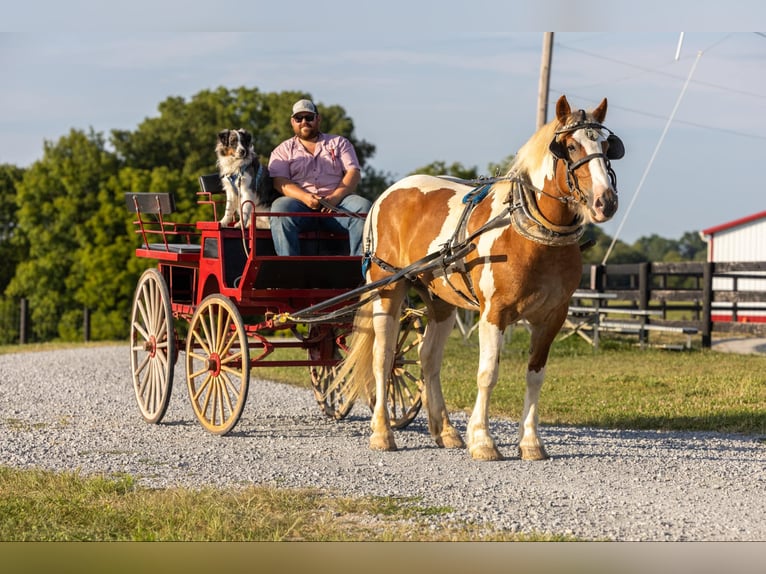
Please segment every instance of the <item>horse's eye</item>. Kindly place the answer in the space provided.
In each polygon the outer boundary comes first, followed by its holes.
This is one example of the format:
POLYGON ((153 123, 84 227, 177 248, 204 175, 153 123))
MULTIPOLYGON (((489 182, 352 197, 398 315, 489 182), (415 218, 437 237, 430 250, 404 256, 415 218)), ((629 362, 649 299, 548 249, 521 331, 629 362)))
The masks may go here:
POLYGON ((568 151, 571 152, 575 152, 577 148, 576 147, 573 143, 569 143, 567 146, 568 151))

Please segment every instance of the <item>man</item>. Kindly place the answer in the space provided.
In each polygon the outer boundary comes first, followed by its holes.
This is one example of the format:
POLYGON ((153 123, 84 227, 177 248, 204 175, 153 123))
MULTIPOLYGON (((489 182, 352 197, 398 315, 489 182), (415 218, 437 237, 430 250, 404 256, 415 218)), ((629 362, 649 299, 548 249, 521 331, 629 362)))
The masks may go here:
MULTIPOLYGON (((361 176, 360 168, 354 147, 349 140, 342 136, 325 134, 320 131, 321 118, 313 102, 303 98, 294 104, 290 121, 296 136, 281 143, 270 155, 269 170, 276 190, 282 194, 271 206, 271 212, 309 212, 313 211, 367 213, 372 205, 368 200, 354 193, 361 176)), ((318 226, 331 231, 348 231, 350 254, 361 255, 364 219, 357 217, 345 217, 327 218, 290 216, 280 217, 274 215, 271 219, 271 230, 277 255, 300 255, 298 233, 305 229, 314 229, 318 226)))

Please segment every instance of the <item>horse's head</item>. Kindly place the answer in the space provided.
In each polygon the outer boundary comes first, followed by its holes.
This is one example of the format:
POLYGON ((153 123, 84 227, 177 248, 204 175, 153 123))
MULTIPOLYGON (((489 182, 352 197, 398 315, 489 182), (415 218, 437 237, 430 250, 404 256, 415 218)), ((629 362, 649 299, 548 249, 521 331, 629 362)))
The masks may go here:
POLYGON ((624 156, 624 147, 622 141, 603 125, 607 109, 607 101, 605 97, 596 109, 588 111, 582 110, 572 111, 566 97, 562 95, 556 103, 557 124, 554 136, 549 146, 549 150, 560 163, 555 160, 555 179, 563 181, 568 188, 568 193, 583 206, 583 210, 592 222, 597 223, 609 220, 617 211, 618 201, 616 186, 616 177, 611 167, 610 160, 619 159, 624 156))

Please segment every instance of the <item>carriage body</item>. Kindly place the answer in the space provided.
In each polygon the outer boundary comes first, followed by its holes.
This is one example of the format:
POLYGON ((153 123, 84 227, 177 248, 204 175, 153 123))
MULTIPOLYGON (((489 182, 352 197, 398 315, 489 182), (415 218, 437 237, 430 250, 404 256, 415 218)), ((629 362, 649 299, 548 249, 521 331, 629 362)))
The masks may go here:
MULTIPOLYGON (((172 193, 125 193, 127 208, 136 215, 133 226, 141 241, 134 254, 157 262, 142 274, 135 291, 131 321, 131 364, 135 394, 143 418, 150 423, 160 423, 169 404, 176 361, 185 351, 186 381, 195 414, 205 429, 218 435, 230 432, 241 416, 249 388, 250 370, 257 367, 294 366, 308 368, 315 397, 325 415, 338 419, 345 417, 352 405, 344 400, 342 389, 328 392, 336 367, 344 356, 353 313, 343 311, 358 299, 357 288, 364 284, 360 256, 348 255, 348 235, 317 230, 301 233, 302 256, 279 256, 275 253, 270 230, 255 228, 256 216, 281 216, 262 212, 252 213, 252 225, 245 229, 221 226, 218 216, 225 199, 218 175, 201 176, 198 203, 211 206, 212 218, 192 224, 168 221, 175 209, 172 193), (317 318, 299 319, 300 311, 323 305, 323 314, 317 318)), ((406 427, 420 408, 418 388, 409 383, 406 405, 392 404, 394 418, 406 427)), ((392 375, 393 382, 405 380, 402 370, 416 344, 409 340, 392 375)), ((408 338, 418 338, 422 328, 414 317, 405 327, 408 338)), ((319 213, 308 216, 329 218, 336 215, 319 213)), ((419 380, 419 376, 406 373, 406 379, 419 380)))

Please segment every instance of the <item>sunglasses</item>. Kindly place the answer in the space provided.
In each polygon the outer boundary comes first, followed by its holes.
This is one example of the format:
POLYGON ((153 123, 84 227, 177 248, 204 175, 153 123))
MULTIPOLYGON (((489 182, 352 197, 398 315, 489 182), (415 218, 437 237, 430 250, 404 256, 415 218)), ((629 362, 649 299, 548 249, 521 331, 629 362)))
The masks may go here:
POLYGON ((314 115, 316 114, 304 114, 306 115, 297 116, 293 116, 293 120, 297 123, 300 123, 305 120, 306 121, 310 123, 314 121, 316 116, 314 115))

